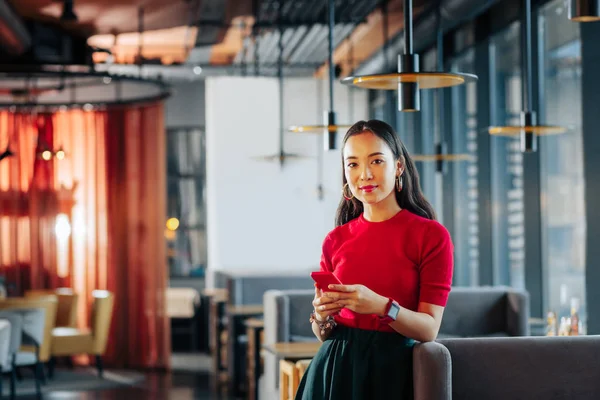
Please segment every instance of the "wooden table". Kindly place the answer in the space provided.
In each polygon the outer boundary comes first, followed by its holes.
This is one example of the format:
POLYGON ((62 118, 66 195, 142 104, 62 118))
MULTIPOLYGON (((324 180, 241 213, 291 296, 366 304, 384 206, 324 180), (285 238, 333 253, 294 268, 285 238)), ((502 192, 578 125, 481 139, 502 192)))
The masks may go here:
POLYGON ((227 289, 219 288, 206 288, 202 291, 201 295, 204 297, 209 298, 214 298, 218 300, 219 301, 226 301, 229 297, 228 291, 227 289))
POLYGON ((246 330, 248 339, 247 360, 247 383, 248 389, 247 394, 249 400, 258 400, 258 383, 261 372, 261 358, 260 353, 263 340, 264 326, 264 319, 250 318, 245 321, 246 330))
POLYGON ((273 354, 279 359, 296 360, 313 358, 321 346, 322 342, 293 342, 287 343, 281 343, 267 344, 263 345, 263 348, 273 354))
POLYGON ((276 343, 263 345, 263 348, 276 356, 278 365, 280 369, 280 380, 279 384, 280 390, 280 399, 286 399, 293 398, 299 382, 299 376, 296 365, 296 361, 311 359, 315 356, 322 343, 320 342, 292 342, 290 343, 276 343), (292 377, 291 381, 285 382, 286 378, 292 377))
MULTIPOLYGON (((245 369, 245 365, 240 362, 240 348, 238 345, 238 337, 246 332, 245 321, 249 318, 262 316, 263 312, 263 305, 227 305, 226 309, 228 338, 227 339, 227 368, 229 384, 229 393, 233 396, 237 396, 245 390, 239 386, 246 386, 246 380, 244 376, 245 369)), ((245 354, 241 358, 244 359, 245 354)))

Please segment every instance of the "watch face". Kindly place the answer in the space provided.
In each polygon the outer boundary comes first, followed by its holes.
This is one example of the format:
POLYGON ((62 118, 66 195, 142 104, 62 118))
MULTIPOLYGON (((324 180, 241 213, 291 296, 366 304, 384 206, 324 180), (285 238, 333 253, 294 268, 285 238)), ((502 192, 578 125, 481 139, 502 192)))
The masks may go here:
POLYGON ((400 310, 400 307, 396 301, 393 301, 391 305, 387 316, 393 320, 395 321, 400 310))

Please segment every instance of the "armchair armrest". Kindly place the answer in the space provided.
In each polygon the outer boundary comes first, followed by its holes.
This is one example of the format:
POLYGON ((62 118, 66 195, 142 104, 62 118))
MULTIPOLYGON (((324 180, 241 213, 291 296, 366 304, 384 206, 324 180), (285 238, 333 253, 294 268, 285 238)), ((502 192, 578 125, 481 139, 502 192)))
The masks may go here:
POLYGON ((416 343, 413 352, 413 374, 414 400, 451 400, 452 396, 452 363, 450 353, 444 345, 436 342, 416 343))

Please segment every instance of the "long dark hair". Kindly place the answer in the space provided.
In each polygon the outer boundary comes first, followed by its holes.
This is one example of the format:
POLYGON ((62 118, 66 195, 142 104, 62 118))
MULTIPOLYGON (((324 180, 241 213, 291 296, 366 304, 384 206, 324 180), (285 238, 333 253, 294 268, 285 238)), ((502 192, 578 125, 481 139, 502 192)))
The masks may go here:
MULTIPOLYGON (((347 132, 343 140, 342 148, 349 138, 353 136, 367 131, 372 133, 387 143, 393 153, 395 162, 400 160, 404 166, 403 179, 403 187, 401 191, 394 190, 397 202, 402 209, 406 209, 413 213, 428 219, 435 220, 436 216, 432 206, 426 199, 421 190, 418 172, 407 150, 392 127, 388 124, 379 120, 371 120, 367 121, 360 121, 354 124, 347 132)), ((348 200, 342 196, 342 197, 336 213, 336 226, 340 226, 360 216, 363 211, 363 204, 355 198, 348 200)), ((343 186, 347 183, 344 172, 344 162, 342 153, 342 174, 343 186)))

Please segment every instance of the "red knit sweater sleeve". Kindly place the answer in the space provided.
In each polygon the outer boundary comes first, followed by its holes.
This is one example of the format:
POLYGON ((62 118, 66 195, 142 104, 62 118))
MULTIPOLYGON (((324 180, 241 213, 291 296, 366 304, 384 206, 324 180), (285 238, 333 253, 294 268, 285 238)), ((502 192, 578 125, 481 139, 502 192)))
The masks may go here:
POLYGON ((320 270, 322 271, 333 272, 331 261, 332 241, 330 233, 324 240, 322 246, 322 251, 320 265, 320 270))
POLYGON ((443 225, 432 221, 429 225, 423 238, 420 271, 420 279, 419 302, 429 303, 445 307, 451 287, 453 270, 453 245, 449 233, 443 225))

